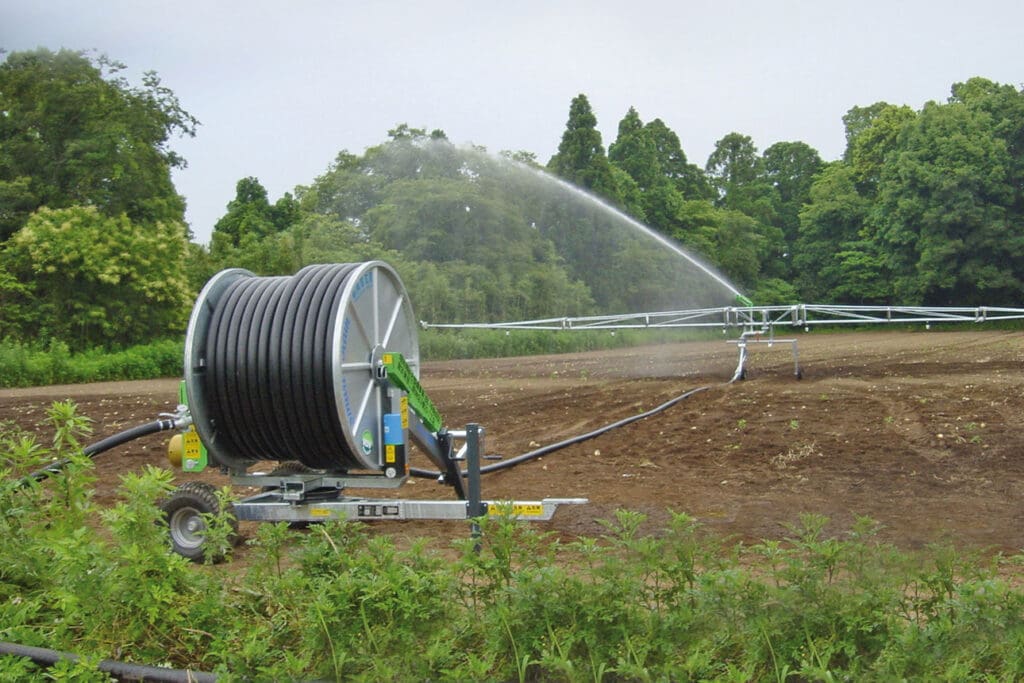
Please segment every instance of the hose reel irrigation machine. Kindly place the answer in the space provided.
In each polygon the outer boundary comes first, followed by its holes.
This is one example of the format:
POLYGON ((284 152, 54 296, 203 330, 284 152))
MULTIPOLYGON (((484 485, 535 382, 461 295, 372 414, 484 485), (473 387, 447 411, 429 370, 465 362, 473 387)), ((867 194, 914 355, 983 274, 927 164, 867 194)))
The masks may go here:
MULTIPOLYGON (((199 472, 211 465, 230 475, 233 485, 258 487, 261 491, 232 504, 237 520, 311 522, 331 520, 434 519, 466 520, 502 510, 526 520, 548 520, 560 504, 586 502, 585 498, 511 502, 500 506, 481 499, 480 464, 484 449, 484 429, 473 423, 460 430, 449 430, 419 382, 420 360, 417 327, 408 295, 397 273, 386 262, 373 262, 308 266, 293 276, 259 277, 243 269, 228 269, 215 275, 198 295, 187 329, 181 403, 175 425, 186 430, 171 441, 170 458, 186 472, 199 472), (412 475, 431 476, 453 488, 456 500, 417 500, 349 495, 349 489, 397 489, 412 475), (437 468, 436 473, 409 467, 409 444, 414 444, 437 468), (264 474, 258 466, 274 461, 279 463, 264 474)), ((220 509, 212 486, 196 481, 185 482, 163 503, 174 551, 195 560, 203 557, 205 514, 220 509)))

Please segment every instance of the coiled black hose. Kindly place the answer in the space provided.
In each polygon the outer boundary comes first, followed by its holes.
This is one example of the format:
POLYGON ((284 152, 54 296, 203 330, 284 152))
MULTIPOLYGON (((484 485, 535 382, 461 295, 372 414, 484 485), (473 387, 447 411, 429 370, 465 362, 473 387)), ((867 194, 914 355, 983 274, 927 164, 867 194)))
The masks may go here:
POLYGON ((208 411, 210 422, 216 425, 218 447, 244 460, 296 460, 309 467, 319 469, 357 466, 332 401, 322 399, 333 395, 332 336, 347 279, 360 264, 309 265, 290 277, 242 277, 227 286, 213 310, 205 343, 207 362, 208 411))
MULTIPOLYGON (((543 456, 572 445, 580 443, 603 434, 611 430, 657 414, 698 393, 708 390, 711 386, 705 386, 687 391, 652 409, 620 420, 601 427, 590 432, 542 447, 507 460, 480 468, 480 473, 484 474, 508 468, 543 456)), ((409 472, 411 476, 423 478, 436 478, 440 476, 441 472, 412 468, 409 472)), ((463 477, 469 476, 467 471, 461 471, 463 477)))

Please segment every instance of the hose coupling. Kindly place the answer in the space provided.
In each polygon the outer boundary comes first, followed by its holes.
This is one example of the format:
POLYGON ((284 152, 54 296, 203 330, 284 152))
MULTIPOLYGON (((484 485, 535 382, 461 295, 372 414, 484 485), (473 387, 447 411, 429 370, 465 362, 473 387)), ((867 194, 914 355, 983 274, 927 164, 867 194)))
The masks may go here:
POLYGON ((193 422, 188 406, 184 404, 177 404, 176 412, 172 413, 167 412, 159 413, 158 417, 171 420, 173 424, 169 428, 181 430, 187 429, 193 422))

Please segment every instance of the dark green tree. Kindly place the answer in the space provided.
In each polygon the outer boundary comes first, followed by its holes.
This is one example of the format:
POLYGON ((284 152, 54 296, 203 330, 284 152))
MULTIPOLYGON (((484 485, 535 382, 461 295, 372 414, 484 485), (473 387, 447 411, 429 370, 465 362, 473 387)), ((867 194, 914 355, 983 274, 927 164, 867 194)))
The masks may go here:
POLYGON ((613 163, 609 166, 620 197, 620 205, 623 211, 649 226, 659 229, 647 216, 646 208, 651 195, 643 190, 633 178, 625 171, 613 163))
POLYGON ((214 262, 226 267, 245 267, 264 275, 289 273, 298 268, 295 237, 288 230, 302 219, 302 214, 299 202, 288 192, 271 205, 266 190, 256 177, 240 179, 236 185, 236 196, 227 206, 227 213, 217 221, 211 237, 210 254, 214 262))
POLYGON ((765 179, 774 190, 772 194, 774 225, 782 231, 785 244, 783 261, 786 265, 785 270, 779 273, 788 279, 791 275, 789 269, 798 235, 800 222, 799 214, 801 209, 808 200, 811 186, 815 177, 821 170, 823 163, 817 151, 804 142, 778 142, 766 149, 762 158, 762 167, 765 179))
POLYGON ((619 124, 617 138, 609 147, 608 160, 627 173, 635 181, 641 192, 646 192, 666 182, 658 158, 658 151, 654 141, 645 128, 636 110, 631 107, 619 124))
MULTIPOLYGON (((717 194, 715 205, 744 215, 752 219, 755 225, 754 231, 759 237, 755 243, 759 263, 760 277, 787 278, 789 269, 786 258, 787 248, 783 232, 777 225, 778 221, 775 212, 777 191, 768 180, 764 170, 764 161, 750 137, 733 132, 718 141, 706 164, 708 177, 717 194)), ((730 258, 719 253, 719 260, 730 258)))
POLYGON ((882 101, 866 106, 855 106, 846 112, 842 118, 844 126, 846 143, 843 160, 851 163, 854 140, 870 126, 883 110, 894 106, 882 101))
POLYGON ((597 119, 585 94, 580 94, 572 100, 566 128, 556 153, 548 163, 547 167, 549 171, 573 184, 591 191, 615 204, 621 201, 597 126, 597 119))
POLYGON ((645 130, 655 146, 657 160, 662 173, 685 200, 702 199, 711 199, 714 194, 702 169, 688 162, 678 136, 661 119, 657 118, 645 124, 645 130))
POLYGON ((141 86, 133 86, 119 74, 126 67, 102 56, 94 61, 81 52, 39 50, 9 53, 0 67, 0 241, 7 239, 40 207, 61 208, 77 205, 93 206, 109 217, 124 215, 141 229, 156 222, 183 222, 184 203, 171 182, 170 169, 184 167, 186 162, 169 148, 169 140, 176 135, 194 136, 197 122, 153 71, 144 74, 141 86))
POLYGON ((344 221, 353 222, 378 203, 388 180, 370 166, 369 161, 372 155, 380 156, 380 151, 375 148, 367 151, 366 156, 360 157, 344 150, 339 152, 329 170, 314 181, 310 187, 305 188, 299 201, 302 212, 333 216, 344 221))
POLYGON ((963 83, 953 84, 950 103, 962 103, 973 111, 983 112, 988 115, 992 134, 1005 142, 1011 160, 1010 183, 1014 190, 1014 197, 1011 203, 1010 221, 1019 230, 1024 230, 1024 88, 1019 89, 1009 85, 1002 85, 984 78, 974 77, 963 83))
POLYGON ((718 223, 715 238, 716 265, 722 269, 738 286, 749 291, 756 287, 760 278, 761 264, 765 250, 765 239, 761 233, 761 226, 752 218, 738 211, 732 210, 723 210, 717 216, 718 223))
POLYGON ((899 136, 905 125, 916 119, 916 114, 910 107, 891 105, 880 102, 863 109, 853 108, 844 118, 848 125, 847 134, 848 146, 844 157, 854 170, 860 192, 869 197, 876 195, 883 167, 889 154, 896 150, 899 136))
POLYGON ((868 237, 864 229, 872 202, 859 193, 853 168, 846 162, 835 162, 824 168, 810 188, 808 200, 800 212, 800 227, 793 260, 795 281, 801 300, 810 303, 830 303, 861 304, 884 303, 890 300, 892 291, 879 244, 868 237))
POLYGON ((230 247, 238 247, 245 236, 252 236, 258 239, 265 237, 276 231, 271 212, 267 191, 256 177, 246 177, 236 182, 236 195, 227 205, 227 213, 216 222, 212 235, 212 250, 216 253, 230 247))
POLYGON ((665 210, 665 190, 670 189, 669 182, 662 173, 655 144, 635 109, 631 107, 619 124, 617 138, 609 148, 609 158, 623 205, 629 213, 654 228, 666 234, 671 231, 671 214, 665 210))
POLYGON ((741 206, 750 194, 750 188, 762 182, 762 161, 753 140, 748 136, 734 132, 728 134, 716 142, 715 148, 708 159, 705 169, 710 180, 717 193, 716 204, 729 208, 736 208, 742 210, 741 206))
POLYGON ((707 184, 699 185, 704 176, 701 171, 688 164, 677 137, 660 119, 644 125, 634 107, 630 109, 619 125, 617 139, 609 149, 609 158, 614 168, 629 175, 629 179, 619 179, 618 184, 625 207, 651 227, 668 236, 674 236, 682 227, 679 213, 687 197, 707 197, 707 184))
POLYGON ((1016 196, 1011 169, 1013 165, 1006 141, 996 134, 991 115, 958 102, 942 105, 929 102, 915 120, 900 131, 898 150, 888 155, 879 182, 877 232, 894 277, 895 292, 900 301, 933 305, 1004 304, 1018 303, 1024 291, 1024 231, 1012 224, 1012 207, 1016 196))
POLYGON ((281 232, 287 230, 301 219, 301 205, 291 192, 285 192, 270 208, 269 217, 276 232, 281 232))

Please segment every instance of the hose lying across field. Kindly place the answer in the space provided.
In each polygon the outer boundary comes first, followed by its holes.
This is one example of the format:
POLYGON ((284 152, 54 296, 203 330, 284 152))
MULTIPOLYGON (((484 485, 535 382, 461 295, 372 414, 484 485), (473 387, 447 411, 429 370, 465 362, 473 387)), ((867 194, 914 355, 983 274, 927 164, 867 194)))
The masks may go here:
MULTIPOLYGON (((657 414, 698 393, 708 390, 711 386, 702 386, 688 391, 650 410, 620 420, 583 434, 533 450, 507 460, 480 468, 480 473, 484 474, 501 470, 538 458, 569 446, 577 444, 596 437, 614 429, 657 414)), ((442 476, 440 472, 415 468, 410 468, 410 475, 422 478, 435 478, 442 476)), ((462 471, 463 478, 469 475, 466 471, 462 471)))
MULTIPOLYGON (((704 386, 687 391, 652 409, 611 423, 589 432, 542 447, 501 462, 485 466, 480 469, 481 475, 509 468, 599 436, 609 431, 657 414, 698 393, 708 390, 711 386, 704 386)), ((85 447, 82 453, 89 457, 93 457, 132 440, 157 432, 173 429, 178 425, 175 420, 161 419, 125 430, 85 447)), ((15 488, 20 488, 42 480, 58 472, 70 462, 65 459, 53 463, 22 478, 16 482, 15 488)), ((410 468, 410 476, 435 479, 442 473, 435 471, 416 468, 410 468)), ((467 472, 463 471, 462 476, 467 476, 467 472)))
MULTIPOLYGON (((135 439, 151 434, 172 429, 179 425, 174 419, 160 419, 152 422, 136 426, 115 434, 83 448, 83 454, 91 458, 135 439)), ((71 460, 64 459, 52 463, 23 477, 15 483, 14 488, 23 488, 33 482, 37 482, 47 478, 61 471, 71 460)))
MULTIPOLYGON (((218 679, 214 674, 189 670, 180 670, 121 662, 110 660, 101 660, 97 666, 97 670, 107 673, 119 679, 152 681, 160 683, 213 683, 218 679)), ((45 648, 28 646, 0 641, 0 655, 26 657, 40 665, 49 667, 65 660, 73 662, 79 661, 80 657, 76 654, 45 648)))

